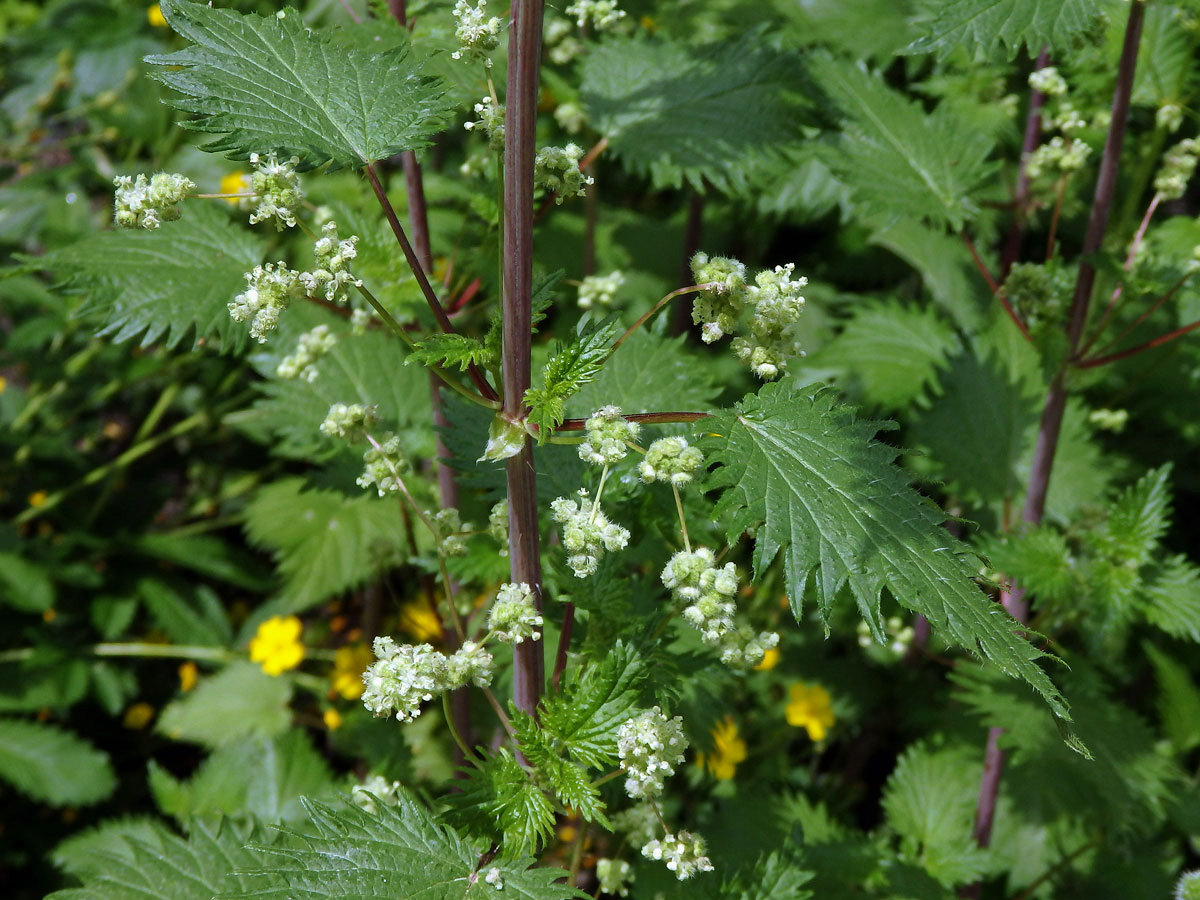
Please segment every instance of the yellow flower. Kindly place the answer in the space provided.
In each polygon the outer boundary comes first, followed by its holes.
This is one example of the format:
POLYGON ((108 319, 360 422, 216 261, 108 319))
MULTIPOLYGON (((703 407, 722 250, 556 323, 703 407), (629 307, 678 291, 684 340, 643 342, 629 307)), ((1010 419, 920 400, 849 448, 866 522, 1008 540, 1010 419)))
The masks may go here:
POLYGON ((29 506, 33 508, 40 508, 44 506, 48 498, 47 492, 43 490, 38 490, 28 495, 27 501, 29 506))
MULTIPOLYGON (((246 190, 244 182, 245 173, 238 171, 223 176, 220 182, 220 193, 225 194, 234 194, 242 192, 246 190)), ((240 202, 240 198, 234 197, 227 197, 226 202, 232 205, 236 205, 240 202)))
POLYGON ((359 699, 364 691, 362 675, 365 670, 374 660, 374 653, 364 644, 351 644, 335 650, 334 669, 331 675, 332 689, 347 700, 359 699))
POLYGON ((7 385, 7 380, 4 376, 0 376, 0 394, 4 393, 7 385))
POLYGON ((772 670, 778 663, 780 656, 780 652, 777 647, 765 650, 763 658, 758 665, 754 666, 755 670, 764 671, 772 670))
POLYGON ((441 640, 443 634, 442 629, 442 624, 439 618, 428 605, 422 602, 413 601, 408 603, 402 608, 399 625, 401 630, 417 641, 435 643, 441 640))
POLYGON ((154 717, 154 709, 149 703, 139 702, 130 706, 125 712, 123 719, 124 727, 134 730, 144 729, 154 717))
POLYGON ((191 691, 196 685, 198 678, 198 672, 196 663, 189 661, 181 664, 178 668, 178 674, 180 681, 180 690, 185 693, 191 691))
POLYGON ((330 731, 337 731, 342 725, 342 717, 336 708, 330 707, 325 710, 323 714, 323 718, 326 728, 330 731))
POLYGON ((147 18, 150 25, 154 27, 166 27, 167 23, 159 4, 155 3, 147 8, 147 18))
POLYGON ((791 726, 806 728, 810 739, 816 742, 823 740, 835 720, 829 693, 822 686, 797 683, 790 686, 789 693, 789 701, 786 708, 786 719, 791 726))
POLYGON ((737 765, 747 758, 747 748, 744 740, 739 737, 737 725, 732 718, 727 716, 712 729, 712 749, 710 754, 698 754, 696 761, 698 766, 705 767, 718 780, 731 780, 734 776, 737 765))
POLYGON ((305 656, 305 650, 300 638, 303 625, 297 616, 282 617, 276 616, 261 623, 249 645, 250 659, 259 663, 266 675, 277 676, 298 666, 305 656))

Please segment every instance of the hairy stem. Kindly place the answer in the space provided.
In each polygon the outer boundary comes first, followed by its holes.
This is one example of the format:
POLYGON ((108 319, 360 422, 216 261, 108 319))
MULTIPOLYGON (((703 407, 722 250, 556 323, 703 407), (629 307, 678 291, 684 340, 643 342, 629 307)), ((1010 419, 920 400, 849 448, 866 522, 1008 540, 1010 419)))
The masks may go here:
MULTIPOLYGON (((544 6, 544 0, 516 0, 512 3, 504 158, 503 361, 503 414, 515 422, 524 419, 527 412, 523 397, 531 382, 531 318, 535 134, 544 6)), ((509 507, 510 569, 512 582, 529 584, 538 612, 543 608, 536 482, 531 439, 527 435, 521 452, 507 461, 506 470, 509 507)), ((514 647, 514 701, 517 707, 534 716, 544 685, 544 660, 541 640, 527 640, 514 647)))
MULTIPOLYGON (((1108 223, 1126 128, 1138 51, 1145 13, 1145 3, 1133 2, 1130 7, 1111 110, 1111 122, 1100 166, 1085 238, 1080 255, 1081 260, 1067 326, 1068 361, 1076 355, 1087 318, 1096 275, 1092 260, 1101 247, 1108 223)), ((1052 381, 1045 401, 1036 442, 1022 520, 1029 525, 1039 524, 1043 518, 1047 493, 1067 399, 1066 371, 1069 361, 1061 368, 1052 381)), ((979 846, 988 846, 1004 764, 1003 750, 998 746, 1003 729, 991 728, 989 733, 984 772, 977 804, 974 833, 979 846)), ((1008 611, 1022 623, 1028 622, 1029 610, 1022 588, 1016 586, 1004 599, 1008 611)), ((979 896, 979 887, 976 883, 968 896, 979 896)))

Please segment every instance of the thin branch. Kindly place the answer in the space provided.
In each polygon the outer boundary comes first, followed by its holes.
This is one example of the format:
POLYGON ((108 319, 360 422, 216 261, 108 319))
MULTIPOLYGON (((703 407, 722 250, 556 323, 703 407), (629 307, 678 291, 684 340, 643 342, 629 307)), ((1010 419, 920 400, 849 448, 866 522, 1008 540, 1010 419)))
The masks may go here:
POLYGON ((1200 328, 1200 319, 1185 326, 1181 327, 1135 347, 1127 350, 1101 357, 1095 357, 1075 363, 1078 368, 1093 368, 1124 359, 1161 346, 1200 328))
POLYGON ((1088 850, 1098 846, 1102 843, 1102 838, 1096 838, 1085 843, 1059 860, 1031 883, 1014 900, 1029 900, 1034 894, 1038 888, 1088 850))
POLYGON ((564 614, 551 682, 554 690, 558 690, 562 674, 564 673, 567 663, 569 646, 572 634, 575 615, 575 605, 568 601, 564 606, 564 614))
MULTIPOLYGON (((436 295, 422 266, 379 180, 373 164, 368 164, 365 170, 369 181, 406 259, 441 330, 448 334, 456 333, 454 328, 436 295)), ((468 373, 483 397, 489 400, 499 400, 498 395, 487 381, 484 373, 472 362, 468 367, 468 373)))
POLYGON ((1047 262, 1053 259, 1058 227, 1068 179, 1065 175, 1059 179, 1057 188, 1055 205, 1053 211, 1047 239, 1045 258, 1047 262))
MULTIPOLYGON (((624 418, 630 421, 646 424, 689 423, 710 417, 711 413, 697 412, 657 412, 653 413, 642 413, 625 415, 624 418)), ((567 419, 558 425, 556 431, 577 431, 586 430, 586 419, 579 418, 577 419, 567 419)))
MULTIPOLYGON (((608 137, 602 137, 585 155, 580 161, 577 168, 581 171, 586 171, 600 154, 608 145, 608 137)), ((556 193, 550 192, 545 197, 535 215, 533 220, 535 224, 541 221, 555 203, 556 193)))
MULTIPOLYGON (((1164 304, 1191 278, 1194 273, 1189 272, 1176 282, 1174 286, 1140 315, 1119 335, 1097 350, 1096 354, 1103 354, 1120 343, 1164 304)), ((1087 351, 1086 347, 1080 351, 1080 356, 1087 351)))
POLYGON ((613 345, 610 351, 610 355, 645 323, 675 297, 704 290, 720 289, 721 285, 714 283, 705 283, 700 285, 692 285, 675 290, 662 298, 625 331, 622 335, 613 345))
POLYGON ((977 268, 985 280, 994 297, 999 300, 1003 308, 1025 339, 1032 342, 1032 338, 1028 329, 1008 300, 1002 293, 998 284, 980 257, 972 240, 964 230, 961 236, 977 268))
MULTIPOLYGON (((1001 272, 1005 276, 1018 258, 1025 231, 1025 217, 1030 191, 1030 180, 1027 167, 1029 158, 1041 141, 1041 111, 1046 95, 1035 89, 1031 89, 1016 188, 1013 204, 1014 216, 1009 228, 1002 255, 1001 272)), ((1034 66, 1035 71, 1047 67, 1050 61, 1047 47, 1042 47, 1034 66)))

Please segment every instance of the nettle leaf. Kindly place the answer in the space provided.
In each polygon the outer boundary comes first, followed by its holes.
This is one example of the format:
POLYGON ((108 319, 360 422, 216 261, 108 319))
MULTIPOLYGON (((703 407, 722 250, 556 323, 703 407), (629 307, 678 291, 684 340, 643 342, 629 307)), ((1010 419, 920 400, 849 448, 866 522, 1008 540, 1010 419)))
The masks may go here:
POLYGON ((189 780, 177 779, 151 761, 148 782, 160 811, 184 821, 196 815, 215 813, 252 817, 266 824, 296 823, 307 819, 300 802, 301 797, 322 798, 336 793, 331 772, 324 758, 314 749, 305 731, 292 730, 275 737, 255 736, 226 745, 209 756, 189 780))
POLYGON ((75 806, 90 805, 108 797, 116 786, 116 778, 108 756, 85 740, 65 730, 43 723, 14 719, 1 719, 0 724, 0 777, 31 799, 57 806, 75 806))
POLYGON ((531 408, 527 419, 539 427, 539 442, 543 443, 566 417, 566 401, 599 373, 609 356, 612 344, 620 330, 619 321, 613 317, 603 322, 585 321, 576 335, 568 344, 560 346, 543 368, 541 387, 532 387, 526 390, 523 401, 531 408))
POLYGON ((176 740, 191 741, 215 748, 231 743, 249 735, 272 735, 286 730, 291 723, 291 715, 287 705, 291 695, 291 684, 287 678, 267 676, 256 663, 242 661, 231 664, 213 676, 203 679, 193 691, 165 706, 156 726, 158 732, 176 740))
POLYGON ((244 848, 249 840, 265 840, 258 827, 249 822, 198 819, 190 822, 186 840, 161 825, 153 825, 148 836, 142 827, 119 836, 121 842, 108 842, 94 847, 86 864, 83 886, 54 892, 46 900, 154 900, 168 897, 172 900, 210 900, 217 895, 246 897, 250 879, 239 874, 260 860, 258 852, 244 848))
POLYGON ((421 64, 402 46, 391 45, 376 53, 357 42, 341 42, 305 27, 299 12, 290 8, 283 17, 248 15, 185 0, 164 0, 160 7, 171 28, 194 45, 175 53, 147 57, 147 63, 165 67, 153 76, 182 95, 173 100, 176 107, 200 117, 184 124, 193 129, 223 135, 203 148, 238 158, 269 150, 302 156, 304 166, 358 167, 409 149, 424 147, 444 126, 451 108, 443 98, 441 82, 423 73, 421 64))
POLYGON ((982 550, 989 559, 994 570, 1007 576, 1038 597, 1051 602, 1068 599, 1082 584, 1082 576, 1076 567, 1072 551, 1063 535, 1052 526, 1037 526, 1020 533, 1011 533, 983 544, 982 550))
POLYGON ((496 361, 491 352, 477 339, 462 334, 438 334, 417 343, 415 348, 405 360, 406 365, 412 362, 421 362, 430 366, 458 366, 460 371, 466 371, 471 364, 487 367, 493 365, 496 361))
POLYGON ((450 809, 449 821, 471 836, 482 838, 502 836, 507 855, 520 855, 535 852, 553 832, 555 820, 553 805, 541 788, 533 782, 525 769, 505 747, 470 762, 472 767, 455 784, 458 790, 444 799, 450 809))
POLYGON ((782 551, 788 596, 798 620, 806 589, 812 584, 825 620, 840 591, 848 586, 865 620, 882 643, 880 592, 885 586, 902 605, 926 616, 940 635, 982 655, 1010 675, 1030 683, 1058 716, 1069 719, 1066 702, 1036 661, 1045 655, 1020 636, 1016 622, 974 584, 978 561, 940 526, 946 515, 911 489, 905 473, 892 463, 898 451, 873 440, 882 423, 855 420, 854 413, 826 389, 798 391, 787 381, 770 385, 703 423, 710 436, 703 441, 716 464, 709 486, 724 489, 714 514, 733 513, 727 535, 735 542, 746 528, 757 527, 753 566, 759 577, 782 551))
POLYGON ((1133 485, 1121 493, 1109 513, 1105 527, 1099 539, 1100 544, 1114 562, 1130 567, 1140 567, 1150 560, 1171 520, 1171 493, 1169 481, 1172 468, 1169 464, 1148 472, 1133 485))
POLYGON ((110 868, 110 859, 115 856, 130 863, 134 857, 133 849, 128 839, 133 838, 157 848, 162 853, 161 839, 164 830, 160 821, 154 816, 126 816, 106 820, 97 825, 75 833, 55 846, 50 858, 54 865, 67 874, 85 882, 90 877, 101 875, 110 868))
POLYGON ((598 823, 611 830, 611 824, 605 814, 605 807, 585 768, 562 757, 562 746, 528 714, 513 707, 511 720, 521 751, 536 771, 538 779, 552 791, 564 808, 574 810, 586 821, 598 823))
POLYGON ((946 103, 927 116, 919 104, 887 86, 881 79, 850 63, 819 52, 808 59, 810 72, 841 115, 843 132, 839 143, 824 157, 835 173, 851 187, 854 199, 867 212, 899 218, 927 219, 933 224, 958 229, 979 210, 971 194, 990 174, 995 165, 987 161, 995 138, 958 120, 946 103))
POLYGON ((976 845, 972 831, 977 790, 981 775, 981 758, 972 748, 958 747, 935 750, 916 744, 901 756, 884 790, 883 807, 889 824, 900 836, 904 854, 917 862, 932 876, 944 885, 951 886, 977 880, 983 873, 988 854, 976 845))
POLYGON ((765 46, 760 34, 752 33, 737 42, 698 49, 671 42, 633 38, 610 40, 584 57, 581 74, 581 96, 589 110, 591 123, 608 139, 611 150, 632 172, 649 175, 656 187, 679 187, 685 181, 703 192, 707 182, 719 190, 744 189, 750 161, 801 139, 803 73, 797 56, 765 46))
POLYGON ((298 612, 368 580, 384 560, 407 554, 404 521, 396 502, 365 493, 351 498, 336 490, 309 488, 304 478, 287 478, 262 487, 247 507, 245 525, 251 544, 270 550, 286 583, 275 612, 298 612))
POLYGON ((246 344, 247 330, 229 317, 228 304, 245 286, 244 274, 263 260, 263 242, 248 230, 233 225, 224 211, 198 201, 188 205, 181 219, 155 231, 123 230, 98 232, 33 260, 37 266, 65 279, 65 290, 87 294, 77 314, 97 317, 107 322, 99 332, 121 342, 139 337, 141 347, 161 340, 170 349, 191 333, 196 340, 215 341, 222 350, 239 350, 246 344))
POLYGON ((486 844, 468 841, 442 823, 403 791, 395 806, 380 804, 376 815, 348 805, 337 809, 318 803, 306 803, 316 833, 284 833, 284 844, 259 848, 271 861, 252 874, 253 896, 265 900, 323 900, 327 898, 418 897, 422 900, 490 900, 498 895, 497 888, 483 880, 490 869, 497 868, 503 885, 503 896, 534 900, 572 900, 588 896, 558 881, 567 877, 563 869, 531 868, 532 859, 488 860, 486 844))
POLYGON ((1147 596, 1143 611, 1148 622, 1170 635, 1200 643, 1200 570, 1183 555, 1168 557, 1146 588, 1147 596))
POLYGON ((933 52, 943 59, 959 48, 976 58, 986 57, 999 45, 1003 45, 1011 58, 1023 47, 1033 56, 1046 44, 1053 50, 1065 48, 1092 26, 1104 5, 1094 0, 938 0, 927 3, 927 10, 913 25, 920 35, 906 50, 910 53, 933 52))
POLYGON ((835 367, 849 384, 868 403, 890 411, 901 410, 923 396, 958 345, 954 330, 932 308, 909 307, 894 303, 862 305, 835 339, 810 358, 809 364, 818 368, 835 367))

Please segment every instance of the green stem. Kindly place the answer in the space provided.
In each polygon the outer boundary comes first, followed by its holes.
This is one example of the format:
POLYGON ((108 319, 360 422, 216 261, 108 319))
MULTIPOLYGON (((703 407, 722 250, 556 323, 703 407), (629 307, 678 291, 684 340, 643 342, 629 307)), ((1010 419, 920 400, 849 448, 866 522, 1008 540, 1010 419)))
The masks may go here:
POLYGON ((590 784, 594 789, 617 778, 624 774, 625 770, 620 768, 618 768, 595 780, 590 784))
POLYGON ((634 333, 668 303, 676 297, 705 290, 719 289, 720 285, 713 283, 706 283, 698 285, 693 285, 678 289, 661 298, 651 309, 644 314, 632 325, 626 331, 613 345, 609 353, 610 356, 634 333))
POLYGON ((587 824, 581 820, 579 824, 578 831, 574 845, 570 865, 570 871, 568 883, 571 888, 575 886, 581 866, 584 845, 587 828, 587 824))
POLYGON ((174 658, 229 663, 238 659, 239 655, 225 648, 209 646, 138 643, 103 643, 92 646, 92 653, 97 657, 174 658))
POLYGON ((454 716, 450 704, 450 691, 443 691, 441 696, 444 717, 447 727, 455 742, 466 759, 473 759, 475 756, 458 730, 454 722, 454 716))
POLYGON ((600 507, 600 502, 609 472, 609 466, 607 460, 603 466, 601 479, 593 503, 593 508, 589 520, 589 524, 593 524, 600 507))
POLYGON ((685 546, 685 550, 690 553, 691 549, 687 527, 681 500, 677 485, 672 482, 672 489, 680 522, 681 530, 685 546))

